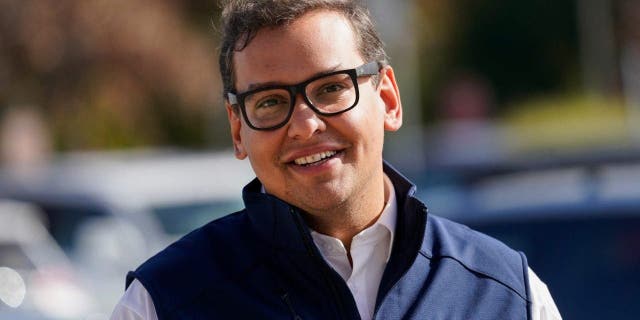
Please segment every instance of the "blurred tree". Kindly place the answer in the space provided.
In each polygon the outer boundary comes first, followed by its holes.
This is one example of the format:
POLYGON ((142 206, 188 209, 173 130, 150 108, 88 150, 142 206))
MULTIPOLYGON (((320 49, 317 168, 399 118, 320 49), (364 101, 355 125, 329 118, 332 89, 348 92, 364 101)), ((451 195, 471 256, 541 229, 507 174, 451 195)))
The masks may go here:
POLYGON ((425 17, 427 27, 422 40, 426 49, 423 67, 424 82, 430 84, 423 92, 426 105, 426 120, 431 121, 437 117, 435 106, 439 98, 440 92, 452 77, 468 73, 477 74, 487 79, 495 92, 496 111, 501 113, 516 101, 532 95, 575 90, 580 87, 577 23, 575 0, 552 1, 548 0, 516 1, 485 0, 481 1, 465 0, 442 1, 430 0, 421 0, 421 12, 425 17), (434 66, 433 59, 439 64, 434 66))
POLYGON ((57 149, 116 148, 145 145, 174 145, 204 147, 228 142, 225 137, 220 143, 215 138, 226 116, 220 106, 220 88, 215 55, 215 43, 210 20, 218 10, 212 1, 126 0, 74 0, 52 1, 30 0, 0 0, 0 107, 26 104, 39 106, 47 116, 57 149))
MULTIPOLYGON (((24 105, 37 106, 46 117, 57 150, 165 145, 201 148, 229 145, 228 127, 221 101, 215 49, 217 42, 212 19, 220 15, 215 0, 140 0, 136 1, 116 0, 0 0, 0 109, 24 105)), ((395 34, 416 42, 420 52, 420 90, 424 122, 435 122, 442 118, 446 89, 451 82, 468 74, 483 79, 492 98, 488 116, 502 115, 534 96, 565 93, 573 95, 582 89, 577 0, 535 0, 526 2, 493 0, 414 0, 418 39, 402 32, 395 34)), ((415 84, 404 84, 405 89, 415 84)))

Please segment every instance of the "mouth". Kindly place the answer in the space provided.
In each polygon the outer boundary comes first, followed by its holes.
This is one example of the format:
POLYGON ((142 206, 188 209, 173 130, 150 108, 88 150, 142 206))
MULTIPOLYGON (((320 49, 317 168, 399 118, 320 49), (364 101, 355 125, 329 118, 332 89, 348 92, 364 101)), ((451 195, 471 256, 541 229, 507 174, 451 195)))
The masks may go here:
POLYGON ((292 162, 292 164, 305 167, 317 165, 321 164, 338 155, 341 151, 330 150, 332 151, 325 151, 310 155, 294 159, 292 162))

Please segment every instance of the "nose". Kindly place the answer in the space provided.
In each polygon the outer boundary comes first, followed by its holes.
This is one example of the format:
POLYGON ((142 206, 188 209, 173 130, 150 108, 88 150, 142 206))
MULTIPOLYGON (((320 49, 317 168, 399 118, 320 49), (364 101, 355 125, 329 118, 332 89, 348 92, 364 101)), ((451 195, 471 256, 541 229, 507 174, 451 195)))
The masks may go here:
POLYGON ((307 103, 300 93, 296 97, 294 108, 287 130, 289 137, 293 139, 308 139, 316 134, 326 130, 326 124, 320 115, 316 114, 312 108, 307 103))

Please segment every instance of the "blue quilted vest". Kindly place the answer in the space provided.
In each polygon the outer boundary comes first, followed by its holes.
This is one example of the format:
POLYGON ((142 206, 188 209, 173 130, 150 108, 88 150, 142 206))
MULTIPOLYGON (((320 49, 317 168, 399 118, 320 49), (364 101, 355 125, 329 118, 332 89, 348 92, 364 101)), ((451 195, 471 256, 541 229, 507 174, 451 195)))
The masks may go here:
MULTIPOLYGON (((143 284, 153 299, 159 319, 359 319, 356 303, 344 280, 326 264, 314 243, 298 209, 274 197, 260 192, 260 181, 254 180, 243 189, 243 197, 246 209, 214 221, 190 233, 147 261, 127 276, 127 287, 135 277, 143 284)), ((374 318, 379 319, 530 319, 527 258, 498 241, 454 222, 428 214, 425 206, 413 196, 415 188, 407 179, 385 163, 385 172, 394 183, 398 204, 398 217, 392 253, 380 284, 374 318)))

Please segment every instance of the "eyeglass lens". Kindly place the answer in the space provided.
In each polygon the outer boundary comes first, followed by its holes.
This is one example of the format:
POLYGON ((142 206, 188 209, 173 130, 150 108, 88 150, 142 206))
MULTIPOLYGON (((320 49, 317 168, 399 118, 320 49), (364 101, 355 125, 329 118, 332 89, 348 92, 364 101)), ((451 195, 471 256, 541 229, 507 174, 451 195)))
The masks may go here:
MULTIPOLYGON (((350 75, 346 73, 338 73, 319 78, 309 83, 305 87, 304 94, 313 107, 322 113, 328 114, 337 113, 353 106, 356 100, 356 90, 354 81, 350 75)), ((292 107, 293 107, 295 99, 289 91, 285 89, 278 88, 258 91, 246 96, 244 99, 245 110, 248 118, 252 125, 259 128, 267 128, 279 125, 286 121, 292 107)))

